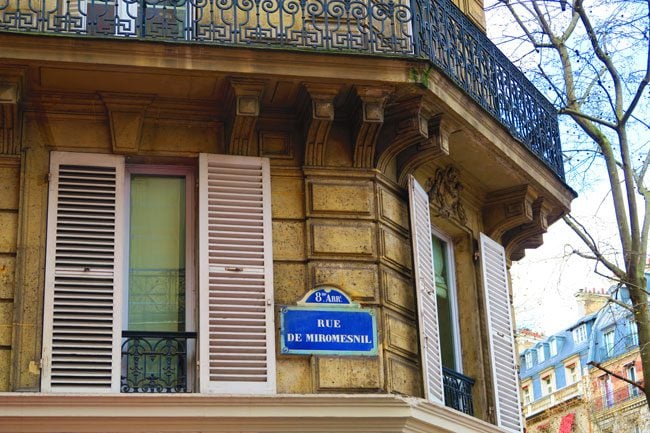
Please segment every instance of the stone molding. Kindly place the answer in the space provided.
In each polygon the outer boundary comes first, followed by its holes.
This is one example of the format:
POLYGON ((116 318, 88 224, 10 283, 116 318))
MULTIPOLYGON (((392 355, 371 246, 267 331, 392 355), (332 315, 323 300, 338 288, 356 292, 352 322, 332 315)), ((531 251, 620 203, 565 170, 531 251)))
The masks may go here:
POLYGON ((22 90, 20 80, 16 77, 0 77, 0 155, 16 155, 20 154, 21 140, 21 112, 19 108, 22 90))
POLYGON ((325 153, 326 145, 334 118, 335 114, 335 110, 334 101, 342 86, 341 84, 323 84, 305 83, 304 88, 306 91, 308 101, 305 103, 310 107, 304 110, 305 116, 305 147, 304 166, 322 166, 325 161, 325 153))
POLYGON ((357 86, 356 91, 360 101, 355 114, 356 115, 354 128, 355 134, 353 165, 356 168, 372 168, 374 160, 376 144, 379 134, 384 122, 384 111, 387 100, 395 89, 389 87, 357 86))
POLYGON ((100 96, 106 108, 109 122, 112 149, 114 153, 123 154, 133 154, 138 153, 141 139, 144 120, 146 111, 148 107, 155 100, 155 95, 141 94, 99 93, 100 96))
POLYGON ((537 198, 537 193, 528 185, 521 185, 490 193, 487 197, 483 209, 484 232, 492 239, 502 242, 502 237, 506 232, 523 224, 530 223, 533 219, 533 204, 537 198))
POLYGON ((260 102, 265 85, 265 80, 245 78, 233 77, 229 79, 231 90, 229 100, 229 110, 230 116, 227 122, 227 153, 233 155, 254 156, 258 156, 258 151, 254 144, 256 128, 260 113, 260 102))

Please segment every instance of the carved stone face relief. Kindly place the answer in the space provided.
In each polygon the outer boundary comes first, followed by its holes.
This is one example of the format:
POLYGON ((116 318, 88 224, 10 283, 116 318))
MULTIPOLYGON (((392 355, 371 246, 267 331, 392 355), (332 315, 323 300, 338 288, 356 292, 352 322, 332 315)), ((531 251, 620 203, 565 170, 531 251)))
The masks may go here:
POLYGON ((434 178, 429 178, 424 188, 428 191, 429 200, 438 216, 449 218, 455 218, 464 224, 468 223, 465 211, 460 200, 461 191, 463 190, 458 170, 452 166, 448 166, 444 168, 437 169, 434 178))

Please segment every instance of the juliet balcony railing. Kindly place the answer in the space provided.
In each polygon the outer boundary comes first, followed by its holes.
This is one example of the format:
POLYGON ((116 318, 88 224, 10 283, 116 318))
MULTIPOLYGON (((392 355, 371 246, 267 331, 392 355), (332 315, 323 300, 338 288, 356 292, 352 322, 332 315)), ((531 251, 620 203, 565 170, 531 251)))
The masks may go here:
POLYGON ((474 412, 473 411, 472 388, 474 381, 473 379, 451 370, 443 367, 443 380, 445 403, 446 406, 467 414, 473 416, 474 412))
POLYGON ((293 49, 392 56, 427 60, 450 79, 505 127, 563 181, 564 174, 556 109, 545 98, 485 35, 449 0, 27 0, 0 0, 0 31, 102 37, 128 38, 235 46, 293 49))
POLYGON ((123 331, 122 335, 121 380, 121 393, 182 393, 192 391, 188 385, 188 357, 193 349, 192 345, 196 339, 196 332, 158 332, 136 331, 123 331))
POLYGON ((559 404, 562 404, 577 397, 585 397, 584 387, 582 381, 580 381, 568 385, 550 394, 528 403, 524 402, 523 409, 525 417, 529 417, 544 411, 559 404))

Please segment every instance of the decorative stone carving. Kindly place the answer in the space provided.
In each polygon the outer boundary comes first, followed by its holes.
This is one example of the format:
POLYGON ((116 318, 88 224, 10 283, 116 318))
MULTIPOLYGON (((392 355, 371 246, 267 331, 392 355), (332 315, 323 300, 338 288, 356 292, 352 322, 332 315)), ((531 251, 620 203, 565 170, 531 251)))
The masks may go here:
POLYGON ((434 207, 434 211, 436 215, 446 218, 457 218, 462 224, 467 224, 467 217, 464 208, 460 199, 463 188, 461 183, 458 169, 452 166, 448 166, 444 168, 437 169, 434 178, 431 178, 426 182, 425 189, 428 193, 430 202, 434 207))
POLYGON ((509 259, 516 261, 522 259, 527 248, 536 248, 542 245, 543 241, 543 234, 547 232, 549 210, 543 198, 538 198, 533 205, 533 220, 529 223, 523 224, 506 232, 502 237, 502 241, 509 259))
POLYGON ((387 87, 358 86, 356 90, 359 97, 360 103, 356 111, 356 119, 355 124, 356 138, 354 146, 354 167, 361 168, 371 168, 374 160, 376 143, 382 126, 384 121, 384 107, 389 95, 394 89, 387 87))
POLYGON ((113 153, 137 153, 139 148, 146 109, 155 100, 153 95, 122 94, 112 93, 100 93, 100 96, 107 110, 109 121, 113 153))
POLYGON ((409 147, 400 153, 397 157, 397 176, 399 185, 406 187, 409 174, 413 174, 419 167, 444 155, 449 155, 449 137, 452 132, 448 121, 444 118, 441 113, 429 119, 428 124, 428 139, 417 143, 417 145, 409 147))
POLYGON ((231 115, 227 125, 228 153, 233 155, 258 156, 258 152, 254 145, 254 135, 256 126, 260 112, 260 100, 265 84, 264 80, 241 78, 231 78, 230 82, 232 90, 230 98, 230 111, 231 115))
POLYGON ((313 84, 309 83, 304 85, 310 100, 311 109, 305 109, 306 117, 304 120, 306 125, 305 138, 305 151, 304 164, 307 166, 322 166, 325 160, 325 148, 331 127, 334 120, 334 100, 338 94, 341 87, 339 84, 313 84))
POLYGON ((534 190, 526 184, 514 187, 501 190, 490 193, 483 208, 483 214, 484 230, 487 235, 495 240, 502 241, 502 236, 508 231, 533 220, 533 204, 538 197, 534 190))
POLYGON ((376 161, 375 166, 381 173, 386 173, 388 167, 392 160, 404 150, 427 140, 429 136, 428 125, 428 113, 430 109, 424 100, 423 95, 417 95, 407 100, 401 101, 393 105, 388 111, 384 128, 382 130, 377 144, 377 148, 375 158, 376 161))
POLYGON ((18 107, 20 99, 20 85, 16 82, 4 82, 0 80, 0 155, 18 155, 20 152, 20 112, 18 107))

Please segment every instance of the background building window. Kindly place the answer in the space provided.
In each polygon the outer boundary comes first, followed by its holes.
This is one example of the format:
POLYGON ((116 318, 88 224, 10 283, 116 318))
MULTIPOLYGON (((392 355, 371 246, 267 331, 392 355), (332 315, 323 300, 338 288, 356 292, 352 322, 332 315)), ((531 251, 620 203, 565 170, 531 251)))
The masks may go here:
POLYGON ((606 331, 605 331, 603 335, 606 353, 607 356, 609 357, 613 356, 614 352, 615 340, 615 331, 614 329, 610 329, 606 331))
POLYGON ((545 352, 543 344, 542 346, 541 346, 537 348, 538 362, 540 363, 545 361, 546 357, 545 356, 545 352))
POLYGON ((631 346, 637 346, 639 345, 638 334, 638 329, 636 324, 634 320, 630 318, 627 322, 628 328, 628 345, 631 346))
POLYGON ((557 355, 558 349, 558 343, 557 339, 554 339, 550 341, 549 348, 549 352, 550 352, 549 356, 552 357, 557 355))
POLYGON ((585 324, 581 324, 581 325, 574 329, 573 328, 572 335, 575 343, 578 344, 584 342, 587 338, 586 326, 585 324))
POLYGON ((525 354, 525 361, 526 367, 527 369, 531 369, 533 366, 533 360, 532 353, 531 351, 527 351, 525 354))
MULTIPOLYGON (((630 366, 626 367, 626 371, 627 379, 635 383, 637 382, 637 378, 635 366, 634 364, 630 365, 630 366)), ((629 394, 631 397, 635 397, 639 395, 639 389, 636 385, 628 384, 628 390, 629 394)))

